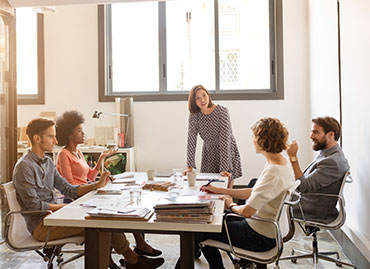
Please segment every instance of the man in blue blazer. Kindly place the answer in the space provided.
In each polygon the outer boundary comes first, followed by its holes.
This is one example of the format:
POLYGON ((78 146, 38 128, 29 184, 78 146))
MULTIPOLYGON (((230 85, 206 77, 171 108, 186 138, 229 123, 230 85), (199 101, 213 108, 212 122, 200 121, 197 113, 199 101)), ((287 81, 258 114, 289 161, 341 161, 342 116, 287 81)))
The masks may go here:
MULTIPOLYGON (((345 174, 350 168, 347 160, 341 148, 337 143, 341 135, 341 126, 335 118, 329 117, 319 117, 312 120, 312 128, 310 138, 312 141, 312 149, 320 152, 302 173, 297 157, 298 146, 295 140, 289 145, 287 151, 296 179, 302 180, 298 190, 302 193, 301 204, 306 220, 314 220, 326 223, 333 221, 337 217, 338 213, 336 207, 337 199, 332 197, 312 195, 309 193, 315 193, 338 194, 345 174)), ((301 213, 299 207, 294 207, 294 216, 301 218, 301 213)))

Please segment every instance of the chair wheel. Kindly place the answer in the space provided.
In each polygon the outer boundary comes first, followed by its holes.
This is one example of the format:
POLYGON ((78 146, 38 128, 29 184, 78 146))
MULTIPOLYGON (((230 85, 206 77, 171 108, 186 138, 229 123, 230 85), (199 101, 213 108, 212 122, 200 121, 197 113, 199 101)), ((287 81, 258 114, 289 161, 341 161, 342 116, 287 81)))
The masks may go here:
POLYGON ((297 263, 297 259, 296 258, 292 258, 294 259, 291 259, 291 262, 296 264, 297 263))
POLYGON ((342 267, 342 264, 340 263, 336 263, 337 268, 338 267, 342 267))
POLYGON ((58 258, 57 261, 58 264, 62 263, 64 260, 63 258, 58 258))

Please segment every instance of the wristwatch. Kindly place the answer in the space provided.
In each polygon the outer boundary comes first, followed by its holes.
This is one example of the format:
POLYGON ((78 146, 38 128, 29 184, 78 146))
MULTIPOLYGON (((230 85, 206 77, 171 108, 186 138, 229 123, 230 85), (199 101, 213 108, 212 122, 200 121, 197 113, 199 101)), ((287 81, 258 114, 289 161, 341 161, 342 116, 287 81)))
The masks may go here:
POLYGON ((291 158, 290 156, 290 160, 292 163, 297 162, 297 160, 296 156, 292 156, 291 158))
POLYGON ((229 206, 230 211, 232 208, 232 207, 237 206, 237 203, 231 203, 229 206))

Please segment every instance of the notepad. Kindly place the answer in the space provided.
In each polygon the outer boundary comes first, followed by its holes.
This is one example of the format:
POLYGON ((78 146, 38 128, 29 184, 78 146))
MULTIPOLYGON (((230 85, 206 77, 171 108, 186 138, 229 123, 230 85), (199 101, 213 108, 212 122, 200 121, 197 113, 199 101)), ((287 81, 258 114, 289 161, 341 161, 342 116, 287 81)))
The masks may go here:
POLYGON ((135 179, 133 178, 119 178, 114 180, 113 179, 112 184, 122 184, 135 183, 135 179))
POLYGON ((134 173, 132 172, 124 172, 124 173, 113 175, 113 178, 116 179, 130 178, 134 178, 134 173))
POLYGON ((100 189, 94 194, 101 195, 121 195, 122 191, 119 189, 120 190, 112 189, 100 189))

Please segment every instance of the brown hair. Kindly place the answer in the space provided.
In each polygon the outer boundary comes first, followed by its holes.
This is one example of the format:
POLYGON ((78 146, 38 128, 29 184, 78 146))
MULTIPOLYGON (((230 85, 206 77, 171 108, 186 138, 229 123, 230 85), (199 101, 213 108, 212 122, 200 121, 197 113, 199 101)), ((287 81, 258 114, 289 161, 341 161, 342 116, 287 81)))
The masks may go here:
POLYGON ((273 118, 262 118, 255 123, 251 128, 254 135, 257 140, 257 144, 266 152, 275 153, 279 153, 287 149, 288 131, 279 119, 273 118))
POLYGON ((200 90, 204 90, 207 94, 209 98, 209 101, 208 108, 212 107, 213 105, 212 99, 209 93, 205 88, 204 86, 200 85, 195 85, 191 90, 189 94, 188 103, 189 112, 191 113, 195 113, 200 112, 200 108, 196 105, 195 97, 196 99, 196 93, 200 90))
POLYGON ((332 117, 326 116, 324 117, 319 117, 312 119, 312 122, 322 127, 324 131, 325 135, 326 134, 331 131, 334 132, 334 138, 337 142, 341 136, 341 126, 338 121, 334 118, 332 117))
POLYGON ((26 128, 26 133, 32 145, 34 135, 38 135, 42 136, 43 132, 50 127, 55 125, 55 123, 54 121, 43 118, 38 118, 31 120, 28 124, 26 128))

